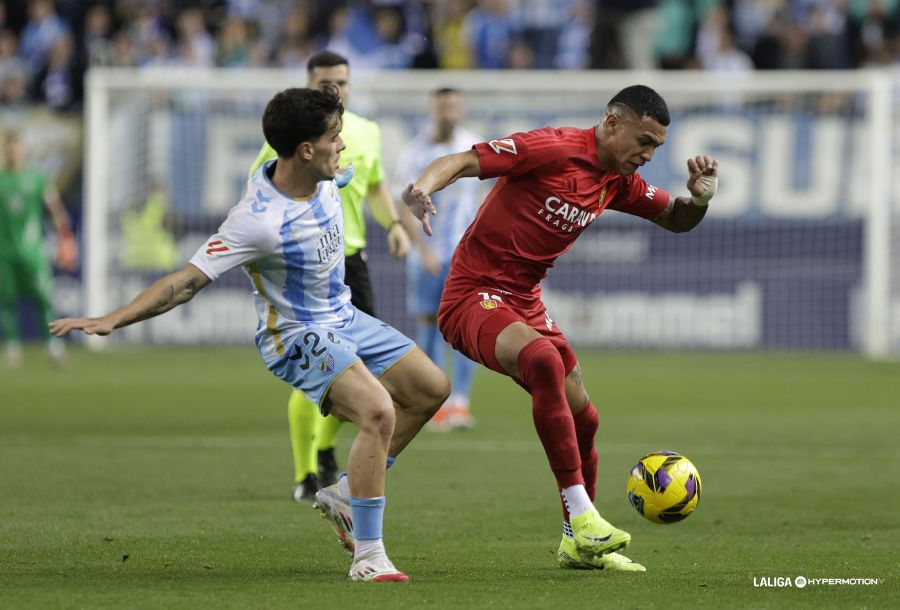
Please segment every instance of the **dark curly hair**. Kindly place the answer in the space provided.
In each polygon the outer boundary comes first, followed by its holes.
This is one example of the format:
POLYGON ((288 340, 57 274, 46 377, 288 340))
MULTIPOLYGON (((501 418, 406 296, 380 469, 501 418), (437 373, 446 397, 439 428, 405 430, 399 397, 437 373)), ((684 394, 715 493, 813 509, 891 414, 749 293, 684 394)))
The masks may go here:
POLYGON ((275 150, 279 157, 287 158, 293 155, 300 143, 316 141, 329 130, 334 116, 340 117, 343 112, 343 105, 335 87, 322 89, 292 88, 277 93, 267 105, 262 118, 263 133, 268 144, 275 150))

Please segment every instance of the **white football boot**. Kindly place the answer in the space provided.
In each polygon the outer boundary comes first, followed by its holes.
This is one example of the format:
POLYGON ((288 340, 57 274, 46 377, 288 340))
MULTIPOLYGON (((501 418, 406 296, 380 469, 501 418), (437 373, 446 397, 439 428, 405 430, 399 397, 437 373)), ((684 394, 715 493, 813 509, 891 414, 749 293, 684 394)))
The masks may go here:
POLYGON ((355 558, 348 574, 348 578, 355 581, 384 582, 408 582, 409 578, 405 573, 398 571, 383 551, 362 557, 355 558))
POLYGON ((340 482, 321 489, 316 493, 313 507, 321 511, 323 518, 329 521, 336 533, 341 544, 348 552, 352 556, 355 550, 355 545, 353 539, 353 524, 349 497, 343 495, 340 488, 340 482))

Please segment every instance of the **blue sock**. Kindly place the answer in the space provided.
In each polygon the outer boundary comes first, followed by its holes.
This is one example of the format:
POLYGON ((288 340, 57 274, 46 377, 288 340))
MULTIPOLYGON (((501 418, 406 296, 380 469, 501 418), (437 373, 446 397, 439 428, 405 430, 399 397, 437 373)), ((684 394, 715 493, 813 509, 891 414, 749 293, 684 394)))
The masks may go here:
POLYGON ((351 497, 350 502, 353 525, 353 537, 357 540, 376 540, 382 538, 382 528, 385 503, 385 496, 374 498, 361 498, 351 497))
POLYGON ((443 368, 444 343, 437 326, 433 324, 424 324, 416 323, 415 332, 415 341, 425 353, 439 368, 443 368))
POLYGON ((459 352, 453 350, 453 366, 451 387, 453 388, 453 393, 462 395, 469 398, 476 368, 476 363, 459 352))

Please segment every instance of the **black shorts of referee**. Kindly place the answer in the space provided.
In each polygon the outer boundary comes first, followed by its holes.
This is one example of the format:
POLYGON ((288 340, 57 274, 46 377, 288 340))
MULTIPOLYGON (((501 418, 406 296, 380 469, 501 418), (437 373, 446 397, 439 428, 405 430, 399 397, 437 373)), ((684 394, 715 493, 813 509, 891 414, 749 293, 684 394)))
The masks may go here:
POLYGON ((371 316, 376 317, 374 295, 371 281, 366 261, 367 257, 363 249, 345 258, 345 281, 351 292, 351 303, 358 309, 371 316))

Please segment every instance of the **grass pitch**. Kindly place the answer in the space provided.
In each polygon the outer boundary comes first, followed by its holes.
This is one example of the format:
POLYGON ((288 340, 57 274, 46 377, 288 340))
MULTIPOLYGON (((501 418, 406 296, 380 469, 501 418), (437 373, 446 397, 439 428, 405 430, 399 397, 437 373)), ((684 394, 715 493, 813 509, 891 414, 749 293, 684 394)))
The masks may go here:
MULTIPOLYGON (((368 585, 344 580, 350 562, 317 512, 289 501, 292 476, 285 412, 288 389, 266 372, 251 346, 237 349, 153 349, 95 354, 73 351, 69 368, 53 370, 39 350, 27 351, 25 368, 0 371, 0 607, 257 608, 609 608, 826 608, 897 607, 900 536, 900 363, 877 364, 846 356, 645 353, 581 354, 587 387, 601 415, 599 509, 611 521, 634 535, 628 555, 649 567, 645 574, 562 571, 554 561, 562 527, 553 481, 532 425, 529 397, 508 379, 480 370, 474 396, 475 430, 444 435, 424 432, 398 460, 387 481, 386 543, 395 563, 411 575, 410 585, 368 585), (643 521, 627 503, 624 491, 626 473, 641 455, 657 448, 681 451, 698 465, 704 492, 695 515, 667 527, 643 521), (878 585, 812 584, 803 589, 753 586, 802 575, 808 578, 873 578, 878 585)), ((343 464, 352 429, 342 431, 339 453, 343 464)))

